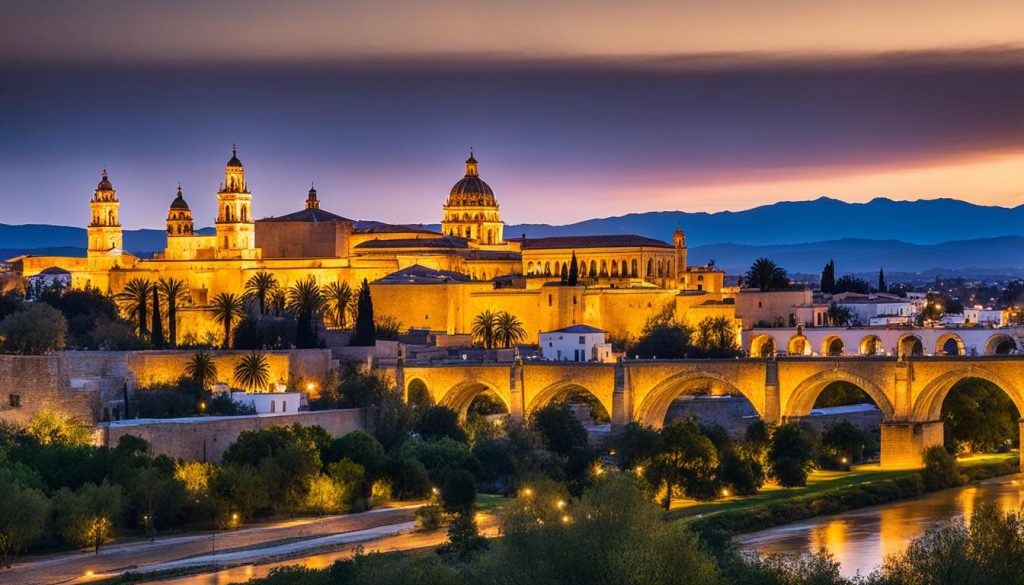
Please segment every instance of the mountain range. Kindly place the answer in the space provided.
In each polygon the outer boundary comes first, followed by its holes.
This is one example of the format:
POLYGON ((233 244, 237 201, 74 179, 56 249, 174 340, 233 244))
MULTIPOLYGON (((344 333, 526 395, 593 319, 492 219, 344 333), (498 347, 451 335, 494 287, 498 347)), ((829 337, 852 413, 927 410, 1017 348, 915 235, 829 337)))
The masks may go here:
MULTIPOLYGON (((731 275, 742 272, 757 257, 766 256, 795 273, 817 273, 828 259, 835 259, 840 272, 872 272, 883 266, 888 272, 990 274, 1024 275, 1024 205, 1012 208, 979 205, 952 199, 897 201, 880 197, 865 203, 849 203, 825 197, 810 201, 782 202, 737 212, 693 213, 678 211, 647 212, 587 220, 565 225, 531 224, 506 225, 505 238, 532 237, 631 233, 669 241, 677 226, 686 232, 691 264, 713 261, 731 275)), ((16 225, 0 224, 0 257, 11 257, 21 253, 83 255, 86 241, 85 228, 36 224, 16 225)), ((165 233, 158 229, 124 230, 125 248, 143 257, 165 246, 165 233)), ((204 228, 200 233, 212 233, 212 228, 204 228)), ((422 226, 439 230, 438 224, 422 226)))

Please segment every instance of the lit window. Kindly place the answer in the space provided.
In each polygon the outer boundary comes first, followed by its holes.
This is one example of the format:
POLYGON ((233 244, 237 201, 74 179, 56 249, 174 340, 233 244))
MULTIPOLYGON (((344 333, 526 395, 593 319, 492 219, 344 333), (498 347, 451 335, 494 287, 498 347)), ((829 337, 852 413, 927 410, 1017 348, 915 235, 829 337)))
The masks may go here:
POLYGON ((9 394, 9 404, 11 408, 19 408, 21 405, 21 399, 20 395, 16 394, 9 394))

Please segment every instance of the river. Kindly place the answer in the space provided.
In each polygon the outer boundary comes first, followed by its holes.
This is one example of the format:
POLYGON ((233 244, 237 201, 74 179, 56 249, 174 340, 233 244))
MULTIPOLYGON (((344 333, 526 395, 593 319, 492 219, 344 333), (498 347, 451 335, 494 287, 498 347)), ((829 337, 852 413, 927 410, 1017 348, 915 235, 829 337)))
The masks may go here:
POLYGON ((902 551, 912 539, 940 522, 962 515, 969 521, 973 510, 985 503, 993 503, 1003 510, 1018 509, 1024 502, 1024 475, 1016 474, 994 478, 959 488, 945 490, 910 500, 906 500, 880 506, 856 510, 839 515, 819 517, 737 537, 737 542, 743 550, 755 550, 763 554, 788 554, 828 550, 840 564, 843 575, 867 574, 877 568, 885 557, 902 551))

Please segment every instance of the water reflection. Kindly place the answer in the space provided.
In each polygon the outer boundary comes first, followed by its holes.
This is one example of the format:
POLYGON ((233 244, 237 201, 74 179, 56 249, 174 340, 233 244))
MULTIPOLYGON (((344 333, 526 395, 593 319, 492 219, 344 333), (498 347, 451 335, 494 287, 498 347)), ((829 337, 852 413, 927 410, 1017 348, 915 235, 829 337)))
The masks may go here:
POLYGON ((978 506, 984 503, 996 504, 1002 511, 1019 509, 1024 499, 1024 476, 1015 475, 991 479, 979 484, 939 492, 918 498, 878 507, 861 509, 840 515, 823 517, 746 535, 736 539, 742 548, 768 554, 791 554, 827 550, 840 562, 843 575, 866 574, 877 568, 885 557, 901 552, 910 540, 938 523, 958 515, 963 515, 968 521, 978 506))

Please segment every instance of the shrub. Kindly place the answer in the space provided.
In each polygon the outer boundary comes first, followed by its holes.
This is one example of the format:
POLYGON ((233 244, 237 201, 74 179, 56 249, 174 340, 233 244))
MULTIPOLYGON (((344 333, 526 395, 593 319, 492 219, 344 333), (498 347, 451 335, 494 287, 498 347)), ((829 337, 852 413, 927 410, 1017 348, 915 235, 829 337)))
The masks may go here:
POLYGON ((719 481, 730 489, 733 494, 740 495, 755 495, 765 482, 765 472, 760 463, 755 459, 734 449, 726 450, 721 456, 718 472, 719 481))
POLYGON ((68 331, 68 322, 60 311, 45 303, 36 302, 28 304, 24 309, 7 316, 0 323, 0 349, 7 353, 30 355, 40 355, 64 348, 68 331))
POLYGON ((816 455, 816 446, 814 437, 806 427, 799 423, 787 423, 777 427, 772 435, 771 445, 768 451, 768 459, 771 465, 772 473, 783 487, 798 487, 806 485, 807 474, 813 467, 816 455))
POLYGON ((922 473, 925 490, 934 491, 956 486, 963 484, 964 480, 959 471, 956 460, 942 445, 935 445, 925 450, 924 455, 925 468, 922 473))

